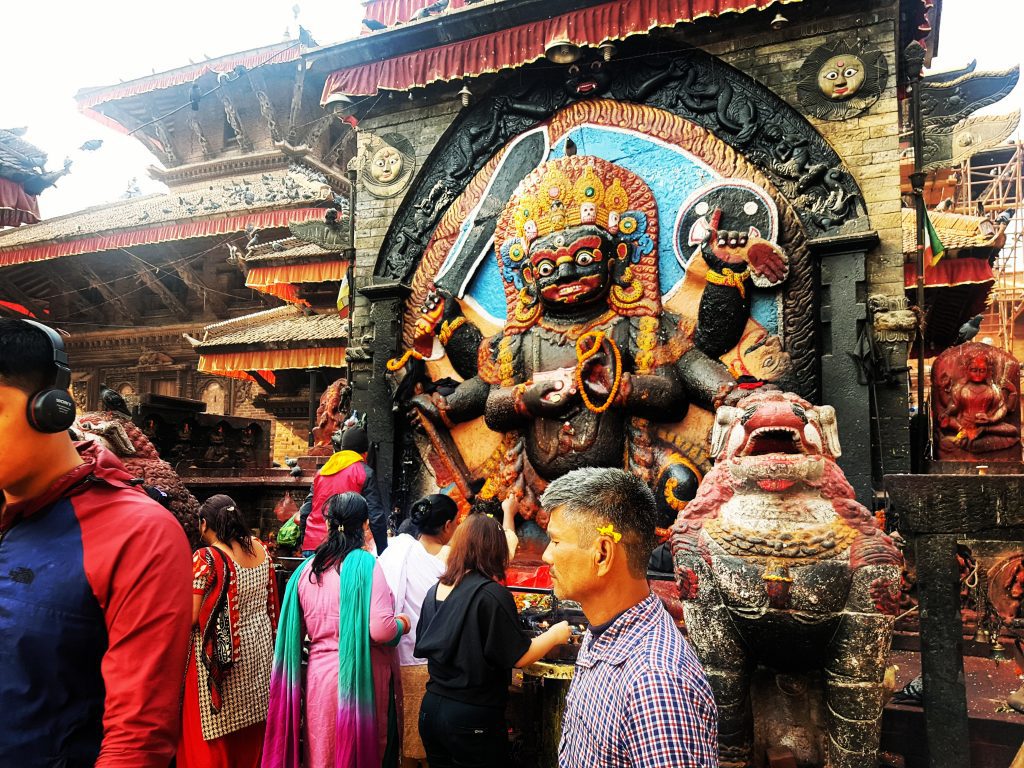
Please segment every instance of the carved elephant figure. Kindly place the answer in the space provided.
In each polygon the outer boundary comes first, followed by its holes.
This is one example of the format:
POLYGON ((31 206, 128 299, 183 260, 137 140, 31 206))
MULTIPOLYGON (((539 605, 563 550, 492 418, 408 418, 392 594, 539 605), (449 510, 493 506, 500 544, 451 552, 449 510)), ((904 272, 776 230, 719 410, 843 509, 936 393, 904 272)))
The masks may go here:
POLYGON ((828 406, 816 407, 792 393, 758 391, 730 406, 718 408, 712 434, 712 453, 718 460, 692 500, 679 515, 673 529, 673 557, 690 640, 704 665, 715 694, 719 712, 720 765, 752 766, 754 741, 751 677, 758 664, 781 673, 820 671, 824 696, 825 749, 831 768, 875 768, 879 740, 885 666, 899 594, 902 555, 866 509, 860 505, 835 460, 840 453, 834 410, 828 406))

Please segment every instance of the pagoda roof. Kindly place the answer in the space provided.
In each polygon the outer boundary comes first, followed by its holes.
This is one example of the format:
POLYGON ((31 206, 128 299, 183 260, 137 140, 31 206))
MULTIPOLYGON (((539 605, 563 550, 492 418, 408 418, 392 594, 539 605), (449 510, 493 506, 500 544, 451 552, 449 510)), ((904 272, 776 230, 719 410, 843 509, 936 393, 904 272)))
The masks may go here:
POLYGON ((177 188, 172 192, 116 201, 15 229, 0 231, 0 267, 73 255, 99 252, 133 246, 231 233, 252 228, 284 227, 291 222, 323 218, 325 209, 319 206, 335 198, 325 177, 300 165, 293 165, 285 169, 221 179, 197 181, 177 188))
POLYGON ((198 370, 211 374, 248 379, 254 371, 265 381, 274 384, 274 372, 284 370, 304 370, 314 368, 339 368, 344 367, 349 321, 335 313, 313 314, 294 306, 288 305, 204 327, 202 341, 185 336, 200 356, 198 370))
POLYGON ((114 85, 82 88, 75 95, 80 111, 89 112, 97 105, 159 90, 192 83, 198 78, 210 72, 219 73, 231 72, 235 67, 240 66, 251 69, 268 64, 289 62, 298 59, 306 51, 314 47, 305 45, 299 40, 287 40, 279 43, 227 54, 200 62, 145 76, 114 85))
MULTIPOLYGON (((929 211, 928 217, 947 251, 982 248, 999 251, 1006 239, 1002 228, 992 224, 994 231, 986 233, 982 228, 984 222, 992 222, 987 218, 947 212, 929 211)), ((916 225, 916 215, 913 208, 902 208, 903 253, 913 257, 917 248, 916 225)))
POLYGON ((193 346, 200 353, 268 347, 283 349, 297 347, 314 347, 347 342, 349 322, 334 312, 327 314, 308 314, 298 307, 288 305, 207 326, 203 329, 203 340, 193 346))

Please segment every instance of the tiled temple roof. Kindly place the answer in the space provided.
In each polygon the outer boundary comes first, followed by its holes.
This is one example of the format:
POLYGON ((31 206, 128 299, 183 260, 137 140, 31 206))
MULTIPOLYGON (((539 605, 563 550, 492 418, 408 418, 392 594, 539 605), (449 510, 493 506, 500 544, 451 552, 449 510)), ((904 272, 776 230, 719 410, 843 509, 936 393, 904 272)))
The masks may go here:
MULTIPOLYGON (((985 234, 980 228, 985 218, 946 212, 929 211, 928 216, 946 250, 957 250, 990 247, 997 248, 1001 246, 999 234, 1001 230, 997 228, 994 234, 985 234)), ((911 208, 902 208, 903 251, 906 256, 916 253, 917 240, 915 211, 911 208)))
POLYGON ((341 318, 337 313, 305 315, 299 307, 286 306, 205 327, 203 340, 194 347, 201 354, 229 348, 275 347, 279 348, 335 345, 346 342, 348 335, 348 320, 341 318))

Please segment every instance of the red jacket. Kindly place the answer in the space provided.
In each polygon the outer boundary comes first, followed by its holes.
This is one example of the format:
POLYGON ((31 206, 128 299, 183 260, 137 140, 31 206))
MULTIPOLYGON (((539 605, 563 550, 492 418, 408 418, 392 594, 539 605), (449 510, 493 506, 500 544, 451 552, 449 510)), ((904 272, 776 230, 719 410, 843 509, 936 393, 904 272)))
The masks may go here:
POLYGON ((369 508, 369 521, 376 545, 378 556, 387 546, 387 515, 382 503, 374 472, 358 453, 348 450, 334 453, 314 478, 309 509, 300 509, 304 523, 304 531, 301 550, 315 550, 326 537, 326 523, 323 513, 324 504, 334 495, 352 491, 363 496, 369 508))
POLYGON ((180 725, 179 703, 191 624, 191 554, 185 533, 172 515, 128 481, 132 478, 114 455, 96 442, 76 445, 84 461, 35 499, 5 508, 0 537, 0 707, 5 722, 0 729, 0 765, 117 768, 166 768, 175 749, 180 725))

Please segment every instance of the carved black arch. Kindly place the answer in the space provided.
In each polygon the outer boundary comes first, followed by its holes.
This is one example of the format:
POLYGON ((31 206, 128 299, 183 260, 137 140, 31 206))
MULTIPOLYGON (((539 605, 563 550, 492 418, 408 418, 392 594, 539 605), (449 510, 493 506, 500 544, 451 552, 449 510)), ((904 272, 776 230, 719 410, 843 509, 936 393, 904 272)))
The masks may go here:
MULTIPOLYGON (((697 48, 637 63, 634 59, 615 76, 603 96, 665 110, 701 126, 727 143, 763 172, 785 194, 796 211, 808 239, 870 230, 861 191, 838 155, 803 115, 774 93, 736 69, 697 48)), ((460 115, 441 138, 392 221, 373 270, 376 277, 407 281, 447 206, 460 194, 474 174, 509 140, 552 116, 556 111, 579 99, 567 95, 565 73, 560 69, 526 67, 520 73, 533 75, 526 87, 512 88, 508 79, 494 93, 460 115)))
MULTIPOLYGON (((859 189, 837 154, 803 116, 770 91, 738 71, 699 50, 691 49, 637 65, 635 58, 600 94, 602 98, 650 106, 676 115, 704 129, 728 145, 766 177, 789 206, 803 231, 800 241, 870 229, 859 189)), ((526 86, 515 89, 504 87, 461 115, 451 126, 425 163, 417 181, 394 218, 378 258, 375 275, 386 280, 408 283, 419 263, 441 217, 483 165, 509 141, 580 99, 569 95, 564 69, 536 68, 526 86)), ((816 401, 819 385, 816 324, 812 320, 815 282, 808 253, 803 247, 793 266, 785 299, 785 333, 793 364, 794 388, 806 397, 816 401)))

